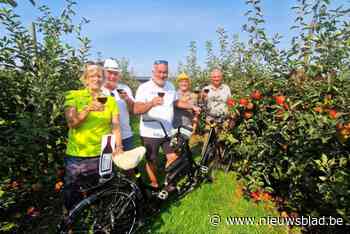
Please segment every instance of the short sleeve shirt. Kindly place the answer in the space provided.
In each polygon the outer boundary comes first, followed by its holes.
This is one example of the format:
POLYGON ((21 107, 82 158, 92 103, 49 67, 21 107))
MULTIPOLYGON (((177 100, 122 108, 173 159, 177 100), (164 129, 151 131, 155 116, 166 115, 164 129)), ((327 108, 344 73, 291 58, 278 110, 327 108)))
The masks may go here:
MULTIPOLYGON (((74 128, 70 128, 68 134, 68 141, 67 145, 66 154, 70 156, 83 157, 91 157, 100 155, 101 146, 101 142, 102 136, 108 134, 112 132, 112 118, 120 113, 117 105, 114 99, 109 96, 105 105, 104 111, 94 112, 95 111, 90 112, 84 121, 78 127, 74 128)), ((74 90, 66 92, 64 107, 75 107, 78 112, 80 112, 86 107, 87 107, 92 100, 92 97, 87 89, 82 90, 74 90)))
MULTIPOLYGON (((194 115, 192 110, 188 110, 175 107, 174 108, 174 120, 173 125, 176 129, 177 128, 181 126, 186 126, 191 127, 194 116, 194 115)), ((184 101, 191 105, 197 105, 197 96, 194 94, 190 92, 184 93, 182 93, 178 91, 177 94, 177 95, 179 99, 184 101)))
POLYGON ((159 123, 155 122, 142 122, 145 115, 149 118, 158 120, 162 122, 168 135, 170 135, 172 128, 172 124, 174 116, 174 103, 177 99, 177 94, 173 84, 168 81, 166 81, 163 87, 158 86, 152 79, 144 83, 139 86, 136 92, 135 98, 135 102, 150 102, 154 97, 158 96, 158 92, 165 92, 163 105, 156 106, 152 108, 146 113, 141 116, 140 121, 140 135, 143 137, 158 138, 162 138, 165 136, 163 131, 159 123))
MULTIPOLYGON (((130 117, 128 108, 127 104, 124 100, 120 98, 119 94, 116 89, 110 91, 106 88, 102 88, 104 94, 114 96, 114 98, 118 106, 120 112, 119 117, 121 133, 122 139, 126 139, 132 137, 133 135, 132 130, 130 124, 130 117)), ((124 84, 118 83, 117 88, 118 89, 123 89, 127 94, 130 99, 134 101, 134 98, 131 90, 128 86, 124 84)))
POLYGON ((227 114, 228 110, 226 102, 229 97, 231 96, 231 92, 229 87, 225 84, 221 84, 220 87, 216 88, 212 85, 208 85, 202 89, 209 89, 208 98, 208 104, 209 114, 213 116, 218 116, 222 115, 227 114))

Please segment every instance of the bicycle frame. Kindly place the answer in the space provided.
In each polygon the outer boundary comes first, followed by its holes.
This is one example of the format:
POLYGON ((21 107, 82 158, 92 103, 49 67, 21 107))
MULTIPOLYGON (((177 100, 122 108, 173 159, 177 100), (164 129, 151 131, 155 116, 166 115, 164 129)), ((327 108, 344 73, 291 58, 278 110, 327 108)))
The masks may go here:
MULTIPOLYGON (((211 115, 209 112, 207 107, 204 102, 201 106, 205 115, 206 121, 208 117, 212 118, 209 124, 209 131, 205 142, 204 143, 201 154, 203 161, 200 163, 206 165, 214 163, 216 168, 218 165, 225 167, 226 173, 230 169, 232 162, 232 156, 227 157, 225 156, 226 148, 224 143, 218 139, 219 133, 218 126, 220 129, 226 120, 227 120, 225 116, 211 115), (223 162, 228 161, 228 164, 223 162)), ((214 165, 209 166, 212 168, 214 165)))
MULTIPOLYGON (((190 166, 189 166, 192 170, 188 174, 190 180, 195 181, 199 181, 204 178, 197 178, 199 177, 203 177, 207 176, 208 168, 208 166, 203 158, 205 157, 205 153, 201 155, 201 159, 199 164, 196 163, 193 158, 192 153, 188 144, 189 136, 187 140, 181 135, 181 129, 183 128, 188 130, 190 129, 186 126, 180 126, 177 130, 177 135, 183 137, 180 137, 180 145, 177 146, 181 153, 176 156, 178 156, 178 160, 182 158, 184 158, 189 161, 190 166), (197 172, 199 171, 200 173, 197 172)), ((157 122, 161 127, 163 131, 164 135, 164 136, 167 140, 171 140, 171 139, 168 135, 163 124, 160 120, 147 118, 148 119, 143 119, 144 122, 157 122)), ((174 163, 174 167, 175 167, 177 160, 171 164, 168 168, 168 172, 169 170, 174 163)), ((181 165, 179 162, 179 171, 186 168, 184 167, 186 166, 181 167, 181 165)), ((214 138, 216 134, 212 134, 214 138)))
MULTIPOLYGON (((148 217, 148 213, 153 214, 159 212, 159 206, 163 201, 168 200, 169 194, 166 187, 171 184, 179 185, 176 183, 181 179, 186 178, 185 183, 176 187, 176 193, 174 193, 176 199, 180 198, 192 190, 206 178, 210 181, 207 174, 206 165, 198 164, 194 161, 187 139, 179 127, 174 137, 177 139, 176 143, 179 155, 177 160, 170 165, 166 170, 167 177, 163 189, 159 191, 148 185, 143 181, 139 172, 136 172, 136 181, 131 180, 118 171, 114 176, 105 183, 99 184, 92 189, 88 189, 85 196, 69 213, 67 218, 62 222, 60 229, 60 233, 66 233, 69 229, 70 225, 74 224, 76 220, 84 209, 88 209, 91 204, 99 200, 100 197, 109 196, 108 194, 120 194, 127 203, 121 206, 116 206, 112 203, 106 207, 102 207, 100 212, 107 212, 107 216, 110 216, 109 226, 114 230, 114 220, 123 217, 125 210, 123 207, 129 207, 129 204, 135 204, 133 210, 136 210, 136 220, 140 221, 148 217)), ((166 139, 171 140, 161 122, 156 120, 148 120, 158 122, 162 127, 166 139)), ((131 226, 129 233, 134 231, 135 226, 131 226)))

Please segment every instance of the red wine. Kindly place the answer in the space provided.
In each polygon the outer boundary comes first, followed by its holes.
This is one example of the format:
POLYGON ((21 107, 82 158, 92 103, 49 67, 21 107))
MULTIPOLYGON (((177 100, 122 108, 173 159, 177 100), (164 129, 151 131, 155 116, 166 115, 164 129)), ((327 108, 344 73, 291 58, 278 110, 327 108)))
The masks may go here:
POLYGON ((103 151, 103 154, 108 154, 113 152, 113 150, 111 144, 111 136, 108 136, 107 143, 103 151))
POLYGON ((107 97, 98 97, 97 100, 99 102, 102 104, 105 104, 107 100, 107 97))
POLYGON ((163 92, 158 92, 158 96, 160 97, 164 97, 165 93, 163 92))
POLYGON ((119 93, 123 93, 125 91, 122 89, 117 89, 118 94, 119 93))
POLYGON ((210 90, 206 88, 207 89, 204 89, 205 94, 206 93, 209 93, 210 90))

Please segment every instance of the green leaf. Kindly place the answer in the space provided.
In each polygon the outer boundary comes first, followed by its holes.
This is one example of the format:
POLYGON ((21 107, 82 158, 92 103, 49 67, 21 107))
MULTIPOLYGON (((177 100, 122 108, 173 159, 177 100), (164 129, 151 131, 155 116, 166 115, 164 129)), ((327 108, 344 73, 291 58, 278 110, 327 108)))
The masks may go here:
POLYGON ((321 160, 323 164, 327 164, 328 160, 328 158, 326 154, 322 153, 321 158, 321 160))
POLYGON ((1 222, 0 225, 0 231, 6 232, 10 231, 17 226, 16 225, 15 223, 5 222, 1 222))
POLYGON ((11 5, 13 7, 17 7, 17 5, 18 5, 16 1, 12 0, 0 0, 0 3, 3 3, 11 5))

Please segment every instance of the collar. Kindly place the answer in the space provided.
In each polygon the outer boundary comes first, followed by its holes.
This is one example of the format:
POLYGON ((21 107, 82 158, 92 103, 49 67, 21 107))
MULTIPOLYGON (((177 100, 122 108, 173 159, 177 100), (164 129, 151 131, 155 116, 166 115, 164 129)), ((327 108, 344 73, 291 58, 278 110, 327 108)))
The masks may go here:
POLYGON ((164 86, 159 86, 155 81, 154 83, 153 76, 150 80, 155 87, 156 85, 156 87, 164 89, 166 87, 167 83, 166 82, 168 81, 165 81, 164 86))
POLYGON ((210 85, 210 89, 215 90, 219 90, 223 89, 223 84, 220 84, 220 86, 216 88, 216 87, 211 84, 210 85))
POLYGON ((108 88, 102 87, 101 89, 104 94, 106 95, 110 95, 111 93, 115 94, 113 95, 116 96, 116 92, 117 94, 116 89, 110 90, 108 88))
POLYGON ((191 91, 181 92, 183 91, 178 90, 178 93, 181 95, 190 95, 191 93, 191 91))
POLYGON ((81 95, 85 97, 91 97, 92 96, 90 92, 87 88, 85 88, 81 90, 81 95))

